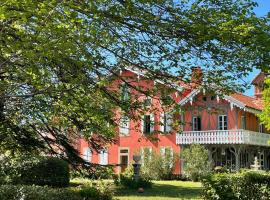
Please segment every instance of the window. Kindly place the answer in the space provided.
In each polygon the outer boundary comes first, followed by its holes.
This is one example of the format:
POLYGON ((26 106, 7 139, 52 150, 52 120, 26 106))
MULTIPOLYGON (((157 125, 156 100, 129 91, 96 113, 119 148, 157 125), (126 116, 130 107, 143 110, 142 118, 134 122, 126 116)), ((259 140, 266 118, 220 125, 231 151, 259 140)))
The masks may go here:
POLYGON ((107 150, 102 150, 99 154, 99 164, 102 165, 107 165, 108 163, 108 154, 107 150))
POLYGON ((160 150, 160 154, 164 161, 165 161, 164 164, 168 163, 170 167, 173 167, 173 151, 171 147, 161 147, 160 150))
POLYGON ((127 116, 123 116, 120 120, 119 127, 119 131, 120 135, 127 136, 125 135, 129 135, 129 118, 127 116))
POLYGON ((160 120, 160 131, 166 133, 170 132, 172 129, 173 117, 171 113, 161 113, 160 120))
POLYGON ((246 117, 245 116, 241 116, 241 129, 246 129, 246 117))
POLYGON ((195 131, 201 131, 201 118, 198 116, 194 117, 193 116, 192 126, 192 130, 195 131))
POLYGON ((203 98, 203 101, 207 101, 207 97, 205 95, 203 98))
POLYGON ((218 129, 221 130, 227 130, 228 129, 227 124, 228 124, 227 119, 227 115, 219 115, 218 118, 218 129))
POLYGON ((128 85, 125 83, 121 85, 121 100, 124 101, 128 101, 130 98, 130 94, 128 85))
POLYGON ((262 133, 264 132, 264 125, 263 124, 259 124, 259 132, 262 133))
POLYGON ((212 101, 215 100, 215 96, 211 96, 211 99, 212 101))
POLYGON ((142 125, 142 133, 148 134, 153 132, 154 130, 154 115, 152 114, 150 115, 144 115, 141 123, 142 125))
POLYGON ((85 148, 83 154, 83 156, 84 160, 90 162, 92 159, 92 153, 90 149, 89 148, 85 148))
POLYGON ((152 148, 150 147, 142 147, 141 150, 141 164, 144 165, 144 163, 147 163, 151 160, 152 156, 152 148))

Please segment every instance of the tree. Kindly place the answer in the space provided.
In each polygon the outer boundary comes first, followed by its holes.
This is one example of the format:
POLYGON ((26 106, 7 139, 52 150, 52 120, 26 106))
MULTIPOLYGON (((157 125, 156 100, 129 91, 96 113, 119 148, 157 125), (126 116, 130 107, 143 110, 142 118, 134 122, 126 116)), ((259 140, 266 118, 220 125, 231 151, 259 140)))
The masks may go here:
POLYGON ((261 67, 269 65, 269 18, 265 17, 261 18, 256 17, 252 10, 257 4, 249 0, 236 1, 232 0, 196 0, 192 1, 182 0, 175 2, 166 0, 140 1, 113 0, 81 1, 41 0, 37 1, 29 0, 3 0, 0 4, 0 134, 0 148, 5 150, 18 151, 30 151, 41 150, 56 154, 55 147, 66 152, 63 156, 70 161, 82 162, 71 144, 70 135, 78 137, 82 134, 93 148, 98 150, 104 147, 104 143, 113 142, 114 131, 117 123, 114 118, 114 111, 119 108, 128 115, 132 109, 138 109, 138 104, 122 101, 118 91, 112 91, 108 88, 112 80, 121 79, 118 72, 126 66, 133 66, 146 71, 148 79, 160 79, 167 83, 179 81, 179 76, 183 82, 189 82, 188 75, 192 66, 202 66, 204 70, 205 87, 214 84, 225 92, 242 89, 241 84, 235 78, 242 78, 255 66, 261 67))
POLYGON ((181 153, 181 155, 183 159, 185 164, 184 171, 186 175, 194 181, 197 181, 202 178, 202 177, 207 175, 210 171, 210 162, 208 156, 208 151, 202 146, 198 144, 193 144, 188 148, 184 149, 181 153))
POLYGON ((263 104, 264 108, 262 113, 260 114, 260 118, 262 122, 263 123, 264 123, 267 129, 270 129, 270 78, 268 77, 267 76, 264 82, 263 99, 263 104))

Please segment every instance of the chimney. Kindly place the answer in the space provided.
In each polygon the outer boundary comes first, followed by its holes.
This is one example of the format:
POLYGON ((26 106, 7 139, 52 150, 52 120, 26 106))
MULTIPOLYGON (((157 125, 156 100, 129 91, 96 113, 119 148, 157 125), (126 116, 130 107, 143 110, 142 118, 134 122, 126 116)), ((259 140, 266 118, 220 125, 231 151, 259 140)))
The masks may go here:
POLYGON ((262 72, 260 73, 253 79, 252 83, 254 86, 254 95, 256 99, 261 99, 262 97, 263 86, 265 77, 265 74, 262 72))
POLYGON ((191 70, 192 70, 191 77, 191 83, 192 87, 195 87, 201 84, 202 82, 203 76, 203 72, 201 68, 202 67, 192 67, 191 70))

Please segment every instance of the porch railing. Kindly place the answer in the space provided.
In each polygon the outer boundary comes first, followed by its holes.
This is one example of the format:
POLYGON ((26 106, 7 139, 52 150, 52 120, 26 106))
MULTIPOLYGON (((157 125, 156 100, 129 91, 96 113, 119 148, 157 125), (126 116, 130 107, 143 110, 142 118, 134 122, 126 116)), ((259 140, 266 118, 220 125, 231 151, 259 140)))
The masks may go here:
POLYGON ((266 146, 270 146, 269 144, 270 140, 270 134, 261 133, 247 130, 239 129, 237 130, 219 130, 197 131, 187 131, 180 133, 177 134, 176 139, 176 143, 179 144, 190 144, 194 143, 203 144, 246 144, 251 145, 266 146))

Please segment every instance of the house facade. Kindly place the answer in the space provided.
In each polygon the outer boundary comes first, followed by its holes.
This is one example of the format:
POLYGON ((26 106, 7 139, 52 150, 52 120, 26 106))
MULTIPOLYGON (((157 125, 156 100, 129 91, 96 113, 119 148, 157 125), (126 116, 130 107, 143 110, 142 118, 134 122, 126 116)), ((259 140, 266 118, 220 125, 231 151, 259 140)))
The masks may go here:
MULTIPOLYGON (((122 98, 135 98, 145 104, 145 112, 139 114, 141 120, 131 120, 126 116, 122 116, 121 111, 117 110, 115 112, 116 118, 119 118, 119 125, 115 139, 115 143, 107 146, 103 151, 99 152, 92 151, 84 139, 79 139, 77 144, 79 152, 87 161, 104 165, 110 164, 115 166, 115 172, 118 173, 124 171, 128 164, 133 163, 132 157, 136 154, 141 154, 143 159, 144 152, 155 152, 161 154, 176 152, 180 153, 182 149, 187 148, 193 143, 198 143, 204 145, 208 150, 209 154, 209 158, 212 162, 212 166, 225 166, 231 169, 237 170, 242 167, 249 167, 253 164, 255 156, 257 157, 263 169, 270 169, 270 152, 268 142, 270 135, 260 123, 257 115, 262 109, 261 94, 263 74, 258 75, 253 82, 256 92, 255 97, 250 97, 240 94, 214 96, 209 94, 205 94, 199 87, 193 87, 193 90, 180 83, 170 85, 173 89, 170 96, 176 104, 180 105, 181 109, 174 114, 172 110, 164 105, 158 94, 151 98, 143 93, 131 88, 126 87, 125 82, 135 87, 138 87, 143 91, 151 90, 156 84, 165 84, 161 81, 157 80, 151 80, 144 78, 145 74, 141 71, 130 68, 121 72, 122 80, 117 80, 112 83, 112 90, 121 90, 122 94, 122 98), (174 130, 173 125, 175 120, 180 121, 182 125, 181 130, 174 130), (149 140, 149 136, 154 136, 150 139, 149 140)), ((179 174, 184 172, 185 161, 181 160, 177 160, 175 164, 174 174, 179 174)), ((197 76, 200 69, 197 68, 193 70, 193 79, 200 80, 197 76)), ((194 84, 199 84, 194 81, 194 84)))
MULTIPOLYGON (((262 94, 262 83, 265 76, 261 73, 254 79, 253 83, 255 87, 254 97, 247 96, 237 93, 230 95, 214 96, 206 93, 199 89, 196 89, 192 91, 183 99, 179 103, 183 110, 183 114, 182 118, 184 122, 183 132, 178 134, 176 143, 181 146, 181 149, 190 147, 188 145, 195 143, 203 145, 208 149, 209 155, 209 160, 211 161, 212 167, 218 166, 222 166, 232 170, 238 170, 241 168, 251 168, 256 157, 262 169, 270 169, 270 147, 269 149, 270 136, 269 131, 265 129, 263 124, 261 124, 257 115, 262 111, 263 107, 261 98, 262 94)), ((184 161, 182 161, 182 168, 184 168, 184 161)))
MULTIPOLYGON (((140 119, 138 120, 131 120, 126 116, 122 115, 120 110, 116 110, 115 113, 116 118, 119 119, 119 126, 116 131, 115 142, 116 143, 108 145, 104 151, 96 152, 89 149, 87 142, 83 139, 79 139, 77 146, 82 156, 88 161, 106 166, 107 164, 115 166, 115 172, 118 173, 123 172, 128 165, 129 164, 133 163, 133 155, 141 154, 142 158, 141 162, 143 162, 143 154, 149 152, 149 153, 154 152, 160 154, 171 154, 180 152, 180 146, 176 144, 176 131, 172 129, 173 118, 175 118, 172 113, 173 110, 163 104, 162 100, 160 98, 160 94, 156 93, 155 96, 147 96, 143 91, 151 90, 157 84, 165 84, 159 80, 151 80, 145 77, 145 73, 141 71, 130 68, 121 72, 121 78, 124 80, 115 80, 112 84, 111 90, 120 90, 122 100, 126 100, 131 99, 131 102, 136 100, 143 103, 145 107, 142 113, 137 113, 140 119), (132 86, 132 87, 126 87, 126 83, 132 86), (140 88, 141 92, 133 88, 140 88)), ((179 103, 183 95, 187 94, 183 86, 176 84, 170 84, 174 91, 169 95, 175 103, 179 103)), ((178 160, 175 164, 174 174, 180 174, 180 161, 178 160)))

